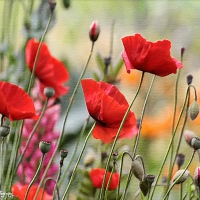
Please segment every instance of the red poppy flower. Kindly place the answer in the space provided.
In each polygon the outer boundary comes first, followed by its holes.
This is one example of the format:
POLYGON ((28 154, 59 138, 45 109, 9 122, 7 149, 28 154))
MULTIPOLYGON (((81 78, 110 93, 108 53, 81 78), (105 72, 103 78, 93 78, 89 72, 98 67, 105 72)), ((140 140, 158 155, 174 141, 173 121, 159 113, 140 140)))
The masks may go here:
MULTIPOLYGON (((93 137, 97 139, 101 139, 103 142, 108 143, 113 141, 117 133, 118 129, 125 114, 129 106, 123 94, 113 85, 103 82, 97 82, 91 79, 85 79, 81 81, 84 94, 88 111, 91 116, 95 119, 97 123, 93 131, 93 137)), ((131 138, 135 134, 137 134, 136 127, 136 121, 135 116, 133 112, 129 112, 129 113, 124 124, 119 136, 119 138, 131 138)))
MULTIPOLYGON (((55 96, 53 97, 58 97, 66 94, 69 90, 69 88, 63 85, 63 84, 69 80, 69 74, 66 68, 62 62, 52 56, 46 44, 42 42, 42 44, 35 71, 35 74, 38 78, 42 84, 41 88, 45 88, 43 87, 46 86, 54 88, 55 92, 55 96)), ((39 44, 35 39, 30 39, 27 44, 25 53, 26 55, 26 61, 28 66, 30 70, 33 70, 33 66, 34 64, 35 58, 39 44)))
MULTIPOLYGON (((17 183, 12 186, 12 193, 16 198, 17 196, 19 200, 24 200, 25 196, 28 186, 29 185, 21 185, 17 183)), ((37 190, 37 186, 36 185, 32 185, 30 189, 28 195, 27 200, 33 200, 34 198, 34 196, 37 190)), ((44 192, 42 200, 51 200, 53 199, 52 196, 48 195, 44 190, 44 192)), ((42 195, 43 191, 43 190, 44 189, 40 188, 37 198, 37 200, 41 200, 42 195)))
POLYGON ((140 34, 136 34, 133 36, 127 36, 123 38, 122 37, 122 41, 124 46, 124 51, 122 54, 122 56, 124 60, 127 71, 129 74, 131 69, 137 69, 144 72, 148 72, 162 77, 174 73, 176 73, 177 69, 178 68, 182 68, 182 63, 177 60, 176 59, 171 57, 170 53, 171 43, 170 41, 165 39, 165 40, 155 42, 155 43, 148 41, 145 40, 140 34))
MULTIPOLYGON (((94 168, 96 169, 92 169, 89 174, 91 180, 94 187, 97 188, 101 188, 102 186, 103 181, 105 173, 105 169, 101 168, 94 168)), ((113 173, 112 175, 108 189, 109 190, 113 190, 117 188, 119 183, 119 174, 117 173, 113 173)), ((106 181, 104 187, 105 188, 106 188, 111 174, 111 172, 107 172, 106 181)))
POLYGON ((24 90, 13 84, 6 82, 0 82, 0 112, 2 115, 7 117, 11 120, 15 120, 28 119, 26 118, 33 119, 37 119, 38 117, 35 112, 35 108, 32 100, 24 90))

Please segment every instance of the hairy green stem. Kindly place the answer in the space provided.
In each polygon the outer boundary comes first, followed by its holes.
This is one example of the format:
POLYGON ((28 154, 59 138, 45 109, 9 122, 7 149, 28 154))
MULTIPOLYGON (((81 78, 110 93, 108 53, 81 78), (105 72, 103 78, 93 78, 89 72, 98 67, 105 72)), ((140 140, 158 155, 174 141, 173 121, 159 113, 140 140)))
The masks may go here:
POLYGON ((73 153, 66 169, 63 174, 62 179, 59 181, 58 186, 62 185, 63 182, 66 178, 67 174, 69 171, 69 169, 72 163, 74 158, 75 158, 76 153, 78 149, 78 147, 81 141, 81 139, 85 131, 89 121, 89 116, 86 120, 84 125, 81 131, 79 138, 77 142, 73 153))
POLYGON ((40 114, 40 116, 33 128, 31 132, 27 142, 25 146, 24 150, 20 157, 16 166, 15 171, 16 172, 21 162, 28 147, 34 134, 38 127, 42 119, 42 117, 43 117, 47 107, 49 100, 50 99, 46 99, 44 105, 40 114))
POLYGON ((26 200, 28 196, 29 191, 31 187, 36 179, 42 166, 44 159, 45 154, 42 154, 42 157, 39 165, 35 174, 33 178, 28 186, 25 196, 24 200, 26 200))
POLYGON ((133 152, 132 157, 135 157, 137 148, 139 143, 140 136, 142 125, 142 123, 143 119, 147 104, 148 99, 153 85, 156 75, 154 75, 151 82, 149 89, 147 93, 143 107, 141 116, 140 120, 141 120, 139 127, 138 134, 137 134, 134 146, 134 148, 133 152))
POLYGON ((96 124, 95 122, 88 134, 84 142, 83 146, 82 151, 81 151, 77 161, 73 169, 68 185, 66 189, 62 198, 62 200, 63 200, 67 199, 65 198, 68 192, 72 182, 75 175, 75 173, 81 158, 82 158, 83 153, 87 144, 89 138, 96 124))
POLYGON ((106 170, 103 181, 102 186, 100 192, 99 200, 102 200, 104 197, 105 192, 104 189, 105 182, 109 165, 111 158, 112 155, 120 133, 125 122, 126 118, 127 117, 134 102, 138 94, 141 87, 144 75, 144 72, 142 72, 141 80, 135 95, 132 101, 125 114, 119 127, 118 131, 116 135, 112 146, 110 152, 109 156, 107 160, 106 166, 106 170))
POLYGON ((171 139, 169 144, 165 157, 164 155, 164 159, 162 163, 157 177, 155 183, 155 185, 152 191, 150 198, 150 200, 152 200, 155 190, 156 187, 158 183, 158 181, 162 172, 162 170, 169 154, 171 147, 172 144, 178 128, 181 118, 185 109, 186 103, 187 102, 188 90, 187 90, 185 99, 184 104, 183 106, 180 114, 175 128, 171 139))
POLYGON ((51 21, 53 16, 53 12, 50 12, 50 16, 46 27, 44 32, 42 36, 37 50, 34 62, 32 71, 30 77, 28 85, 27 93, 29 94, 33 84, 33 81, 36 68, 38 60, 41 47, 45 37, 47 33, 50 26, 51 21))
POLYGON ((128 152, 123 152, 121 160, 120 170, 119 183, 117 190, 116 200, 120 199, 119 198, 119 194, 121 182, 120 182, 122 174, 122 171, 124 160, 125 155, 128 155, 131 159, 133 162, 133 159, 130 153, 128 152))
POLYGON ((51 164, 52 164, 53 160, 54 159, 58 149, 59 149, 59 146, 62 140, 62 138, 64 134, 65 128, 69 113, 70 110, 76 94, 79 86, 80 84, 80 82, 84 75, 89 64, 93 51, 94 46, 94 42, 92 42, 92 45, 90 53, 88 59, 84 68, 81 74, 77 83, 70 99, 64 120, 60 136, 59 136, 57 144, 53 154, 52 155, 46 168, 41 179, 40 183, 39 183, 37 191, 34 198, 35 200, 38 194, 39 190, 39 189, 42 185, 47 173, 49 169, 51 164))
POLYGON ((181 178, 188 168, 192 161, 194 157, 196 151, 194 150, 190 160, 184 170, 176 179, 171 185, 167 192, 166 193, 163 199, 164 200, 167 198, 171 190, 179 179, 181 178))

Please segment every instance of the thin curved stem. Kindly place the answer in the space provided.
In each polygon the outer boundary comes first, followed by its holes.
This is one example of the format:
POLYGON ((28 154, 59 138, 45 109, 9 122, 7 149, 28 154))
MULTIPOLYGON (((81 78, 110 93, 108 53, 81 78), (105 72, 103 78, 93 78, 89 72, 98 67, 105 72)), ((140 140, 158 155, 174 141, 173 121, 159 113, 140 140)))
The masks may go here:
POLYGON ((107 195, 106 194, 108 190, 110 184, 114 171, 114 167, 112 167, 112 169, 107 183, 105 191, 105 200, 107 200, 107 195))
POLYGON ((5 149, 5 142, 6 138, 4 137, 2 137, 1 148, 1 160, 0 158, 1 162, 1 166, 0 164, 1 169, 0 178, 0 184, 1 190, 5 189, 3 188, 4 184, 4 172, 5 158, 6 153, 4 149, 5 149))
POLYGON ((165 157, 164 155, 164 159, 162 163, 157 177, 155 183, 155 185, 152 191, 150 198, 150 200, 152 199, 154 194, 155 190, 156 187, 161 174, 163 168, 165 163, 170 151, 171 147, 172 144, 176 133, 180 122, 182 116, 185 109, 186 103, 187 102, 188 90, 187 90, 185 99, 183 107, 180 114, 175 128, 171 139, 169 144, 165 157))
POLYGON ((47 178, 44 182, 44 189, 42 191, 41 199, 39 200, 43 200, 43 196, 45 191, 47 181, 50 180, 54 181, 55 182, 55 186, 57 191, 57 196, 58 200, 60 200, 59 190, 58 185, 57 185, 55 180, 52 178, 51 177, 47 178))
POLYGON ((36 66, 38 61, 40 50, 42 45, 42 41, 43 42, 46 35, 50 26, 51 21, 53 16, 53 12, 50 12, 50 16, 46 27, 44 32, 42 36, 37 50, 34 62, 32 71, 30 77, 28 85, 27 93, 29 94, 32 86, 33 85, 32 81, 33 83, 34 73, 35 75, 36 66))
POLYGON ((130 153, 128 152, 123 152, 121 161, 120 170, 119 183, 117 190, 116 200, 120 199, 119 198, 120 184, 121 184, 120 180, 121 180, 122 171, 124 159, 125 154, 126 155, 128 155, 131 159, 133 162, 133 159, 130 153))
POLYGON ((49 169, 51 164, 52 164, 53 160, 55 157, 57 151, 62 140, 62 138, 64 134, 66 124, 69 113, 70 110, 76 94, 79 86, 80 84, 80 82, 84 75, 89 64, 93 51, 94 46, 94 42, 92 42, 92 45, 90 53, 88 59, 84 68, 81 74, 77 83, 70 99, 70 102, 69 102, 65 117, 62 128, 61 133, 58 139, 58 142, 54 151, 44 172, 40 182, 38 186, 37 192, 36 193, 34 198, 35 200, 37 196, 40 188, 42 185, 47 173, 49 169))
POLYGON ((78 147, 80 143, 82 137, 84 133, 89 121, 89 116, 86 120, 84 125, 81 131, 79 138, 77 142, 73 153, 66 169, 63 174, 63 176, 61 180, 59 181, 58 186, 62 185, 63 182, 66 178, 68 172, 73 160, 75 157, 76 153, 78 149, 78 147))
POLYGON ((192 161, 194 157, 196 151, 194 150, 190 160, 184 170, 176 179, 172 184, 165 195, 163 199, 164 200, 167 198, 171 190, 179 179, 181 178, 188 168, 192 161))
POLYGON ((135 95, 133 99, 124 116, 121 123, 117 133, 116 135, 112 146, 110 152, 106 165, 106 170, 103 181, 102 186, 100 192, 99 200, 102 200, 104 197, 105 192, 104 191, 104 187, 107 174, 107 173, 109 166, 110 161, 115 147, 116 143, 120 133, 125 122, 126 118, 127 117, 134 102, 140 90, 142 83, 144 75, 144 72, 142 72, 141 80, 135 95))
POLYGON ((49 100, 50 99, 46 99, 44 103, 44 105, 39 118, 34 126, 33 130, 31 131, 33 132, 31 132, 26 144, 23 152, 20 157, 16 166, 15 171, 16 172, 21 162, 28 147, 34 134, 38 127, 42 119, 42 117, 43 117, 47 107, 49 100))
POLYGON ((24 200, 26 200, 28 196, 29 191, 35 180, 36 179, 41 168, 43 163, 45 154, 42 154, 42 157, 39 165, 35 174, 33 178, 28 186, 25 196, 24 200))
MULTIPOLYGON (((172 135, 173 135, 175 123, 176 117, 177 106, 178 92, 178 85, 180 77, 181 70, 178 70, 178 73, 176 79, 175 86, 175 90, 174 105, 174 111, 173 115, 172 128, 172 135)), ((169 172, 167 182, 167 186, 168 186, 170 182, 170 178, 172 174, 173 168, 173 163, 172 165, 173 160, 174 148, 174 141, 173 141, 171 146, 171 150, 170 161, 169 172)))
POLYGON ((141 119, 140 117, 141 121, 139 127, 138 134, 137 134, 134 146, 134 148, 132 156, 135 157, 137 148, 139 143, 140 136, 142 125, 142 123, 144 115, 146 109, 147 103, 152 87, 155 80, 156 75, 154 75, 151 82, 149 89, 147 93, 143 107, 142 113, 141 115, 141 119))
POLYGON ((165 193, 168 190, 170 182, 170 178, 172 174, 173 168, 175 163, 176 157, 180 148, 181 141, 183 133, 186 123, 186 122, 188 118, 188 110, 190 99, 190 87, 192 87, 194 89, 195 99, 197 98, 196 90, 194 86, 190 85, 189 85, 187 89, 185 103, 186 107, 187 105, 186 109, 185 116, 181 130, 181 133, 179 138, 177 147, 175 152, 176 153, 170 156, 176 155, 175 156, 173 160, 171 160, 171 167, 169 173, 170 176, 168 176, 168 180, 165 188, 165 193))
POLYGON ((72 182, 75 175, 75 173, 79 163, 84 151, 88 140, 96 124, 95 122, 91 129, 86 138, 83 145, 82 151, 81 151, 77 161, 76 165, 75 165, 72 173, 67 187, 62 198, 62 200, 63 200, 67 199, 65 198, 68 192, 70 186, 72 182))
POLYGON ((130 181, 132 177, 133 172, 132 169, 130 169, 127 182, 126 183, 126 184, 123 195, 122 196, 120 199, 120 200, 124 200, 127 192, 130 181))

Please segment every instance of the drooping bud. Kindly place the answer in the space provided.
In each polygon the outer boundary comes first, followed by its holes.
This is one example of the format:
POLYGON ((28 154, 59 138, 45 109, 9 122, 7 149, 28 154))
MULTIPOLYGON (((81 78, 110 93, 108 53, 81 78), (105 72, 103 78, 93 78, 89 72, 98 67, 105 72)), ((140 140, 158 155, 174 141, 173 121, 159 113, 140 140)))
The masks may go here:
POLYGON ((200 188, 200 167, 198 167, 200 166, 196 167, 194 174, 194 182, 196 186, 200 188))
POLYGON ((97 21, 95 21, 91 24, 89 32, 89 36, 91 41, 94 42, 97 40, 100 32, 100 29, 99 25, 97 21))
POLYGON ((138 178, 141 182, 143 180, 144 174, 144 170, 142 165, 139 161, 135 160, 133 160, 131 165, 131 169, 136 178, 138 178))
POLYGON ((189 130, 185 130, 183 134, 185 139, 187 143, 191 146, 191 142, 192 138, 197 137, 194 132, 193 132, 189 130))
POLYGON ((142 192, 145 197, 148 193, 149 191, 149 184, 146 177, 144 177, 143 181, 141 181, 139 185, 140 189, 142 192))
POLYGON ((187 78, 187 84, 190 85, 192 83, 193 77, 192 75, 188 75, 187 78))
POLYGON ((63 159, 67 157, 68 153, 68 151, 64 149, 60 150, 60 157, 63 159))
POLYGON ((191 144, 191 146, 195 149, 193 150, 197 150, 200 149, 200 139, 198 137, 194 137, 193 139, 192 137, 191 144))
POLYGON ((179 170, 184 163, 185 159, 185 155, 182 154, 178 154, 176 158, 176 162, 178 167, 179 170))
POLYGON ((190 106, 189 109, 189 113, 191 120, 197 119, 195 118, 198 116, 199 112, 199 106, 197 102, 198 101, 194 101, 190 106))
POLYGON ((172 182, 175 182, 176 180, 176 184, 179 184, 184 182, 187 178, 189 174, 189 171, 187 170, 181 169, 183 170, 178 170, 174 175, 172 179, 172 182), (179 179, 179 177, 183 172, 183 174, 179 179))
POLYGON ((5 137, 9 134, 10 130, 10 127, 6 126, 0 126, 0 135, 1 137, 5 137))
POLYGON ((49 87, 45 87, 44 90, 44 95, 48 98, 50 98, 54 96, 55 92, 55 90, 53 88, 49 87))
POLYGON ((42 141, 39 143, 39 147, 42 153, 44 154, 48 152, 49 152, 49 151, 51 147, 51 143, 46 141, 42 141))

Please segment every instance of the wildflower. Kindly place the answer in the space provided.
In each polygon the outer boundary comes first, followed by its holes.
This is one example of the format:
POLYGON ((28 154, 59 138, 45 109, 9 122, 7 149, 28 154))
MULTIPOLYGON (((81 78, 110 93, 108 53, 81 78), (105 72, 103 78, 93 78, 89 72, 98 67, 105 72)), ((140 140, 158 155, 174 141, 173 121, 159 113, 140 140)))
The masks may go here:
MULTIPOLYGON (((89 174, 91 180, 94 187, 97 188, 101 188, 102 186, 103 181, 105 173, 105 169, 101 168, 95 168, 91 170, 89 174)), ((109 190, 113 190, 117 188, 119 183, 119 174, 117 173, 113 173, 112 175, 108 189, 109 190)), ((111 174, 111 172, 107 172, 106 181, 104 187, 105 188, 106 188, 111 174)))
POLYGON ((162 77, 174 73, 176 73, 177 69, 178 68, 182 68, 182 66, 181 62, 170 56, 170 52, 171 42, 167 40, 158 41, 154 43, 149 41, 146 41, 140 34, 136 34, 133 36, 127 36, 123 38, 122 37, 122 41, 124 46, 124 51, 122 55, 123 58, 126 66, 127 71, 129 74, 131 69, 137 69, 144 72, 148 72, 162 77))
POLYGON ((29 96, 24 90, 13 84, 6 82, 0 82, 0 113, 11 120, 31 119, 37 119, 38 117, 35 112, 35 108, 32 100, 29 96))
MULTIPOLYGON (((12 194, 16 197, 18 197, 18 200, 24 200, 25 196, 28 186, 29 185, 21 185, 18 183, 17 183, 12 186, 12 194)), ((32 185, 28 194, 27 200, 33 200, 34 198, 34 196, 37 190, 37 186, 35 185, 33 185, 33 187, 32 185)), ((43 198, 41 199, 46 200, 51 200, 53 199, 52 196, 48 195, 49 194, 44 191, 43 198)), ((36 200, 40 200, 42 196, 43 190, 41 187, 40 189, 36 200)))
POLYGON ((94 42, 97 40, 100 33, 100 29, 99 25, 97 21, 95 21, 91 24, 89 32, 89 36, 91 41, 94 42))
MULTIPOLYGON (((51 87, 55 90, 55 94, 54 97, 58 97, 66 94, 69 90, 69 88, 63 85, 63 84, 69 80, 69 74, 66 68, 62 62, 52 56, 46 44, 42 43, 35 71, 35 75, 40 81, 41 90, 42 90, 46 87, 51 87)), ((31 71, 33 70, 34 63, 37 51, 39 46, 39 42, 38 42, 33 38, 29 40, 27 44, 25 53, 26 57, 26 61, 28 66, 31 71)))
MULTIPOLYGON (((91 116, 95 119, 97 123, 92 133, 94 138, 102 140, 105 144, 113 141, 117 133, 118 129, 125 114, 129 106, 128 103, 122 93, 113 85, 103 82, 97 82, 91 79, 85 79, 81 81, 88 111, 91 116)), ((119 138, 130 138, 136 134, 137 134, 136 128, 136 121, 135 116, 133 112, 129 112, 119 136, 119 138)))

